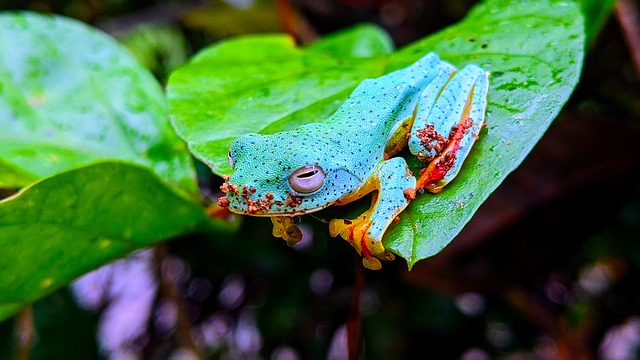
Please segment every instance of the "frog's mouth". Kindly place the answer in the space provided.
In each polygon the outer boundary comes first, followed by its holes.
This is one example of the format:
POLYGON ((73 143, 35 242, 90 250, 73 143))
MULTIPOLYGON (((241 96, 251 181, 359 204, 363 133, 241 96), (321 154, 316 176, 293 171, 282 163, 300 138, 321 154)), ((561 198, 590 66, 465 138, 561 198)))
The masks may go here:
POLYGON ((226 194, 218 199, 218 205, 224 208, 228 208, 231 212, 239 214, 268 217, 271 216, 298 216, 318 211, 331 205, 331 203, 324 204, 304 209, 300 207, 304 200, 303 196, 290 192, 286 198, 280 200, 276 199, 274 193, 256 194, 257 190, 253 187, 245 185, 241 187, 231 183, 226 175, 225 182, 220 189, 226 194))
POLYGON ((225 199, 221 202, 228 202, 227 208, 232 212, 239 214, 263 217, 280 216, 299 216, 319 211, 331 205, 331 203, 321 205, 310 208, 301 208, 302 197, 293 193, 288 194, 287 198, 283 201, 274 199, 270 192, 261 197, 255 195, 246 197, 234 194, 227 194, 225 199))
POLYGON ((275 210, 255 211, 250 207, 253 205, 246 205, 240 208, 229 206, 228 209, 232 212, 237 214, 254 216, 259 217, 263 217, 284 216, 289 217, 300 216, 319 211, 331 205, 332 204, 328 204, 323 206, 319 207, 304 209, 280 210, 275 210))

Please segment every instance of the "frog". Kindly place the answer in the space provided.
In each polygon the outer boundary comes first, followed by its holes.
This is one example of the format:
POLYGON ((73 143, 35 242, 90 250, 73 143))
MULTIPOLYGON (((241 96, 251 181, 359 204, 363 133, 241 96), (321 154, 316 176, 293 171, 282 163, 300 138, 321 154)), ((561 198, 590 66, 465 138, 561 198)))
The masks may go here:
POLYGON ((293 129, 270 134, 246 133, 232 140, 228 154, 232 175, 223 177, 222 192, 218 205, 238 214, 270 217, 273 224, 273 235, 282 238, 291 246, 302 240, 302 234, 296 223, 297 217, 321 210, 329 206, 349 204, 371 194, 371 207, 354 219, 330 219, 329 232, 332 237, 340 236, 350 244, 362 258, 363 266, 373 270, 381 269, 383 261, 393 260, 395 255, 383 246, 383 235, 417 195, 426 191, 435 194, 455 178, 483 127, 489 87, 489 73, 479 66, 471 63, 459 70, 432 51, 408 66, 379 77, 362 81, 331 116, 293 129), (414 175, 399 152, 405 148, 424 164, 418 175, 414 175))

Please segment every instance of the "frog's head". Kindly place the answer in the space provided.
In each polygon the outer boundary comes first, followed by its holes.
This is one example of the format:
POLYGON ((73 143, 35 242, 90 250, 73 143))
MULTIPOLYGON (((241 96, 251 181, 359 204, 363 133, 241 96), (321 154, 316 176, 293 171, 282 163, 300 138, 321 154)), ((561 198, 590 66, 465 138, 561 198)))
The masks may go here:
POLYGON ((229 150, 229 162, 234 171, 232 177, 225 177, 225 183, 221 188, 227 195, 219 201, 219 205, 228 207, 232 212, 260 216, 287 215, 300 215, 319 210, 333 203, 356 188, 360 180, 353 174, 348 171, 340 152, 332 148, 331 141, 312 130, 308 125, 307 129, 283 132, 270 135, 246 134, 234 140, 229 150))

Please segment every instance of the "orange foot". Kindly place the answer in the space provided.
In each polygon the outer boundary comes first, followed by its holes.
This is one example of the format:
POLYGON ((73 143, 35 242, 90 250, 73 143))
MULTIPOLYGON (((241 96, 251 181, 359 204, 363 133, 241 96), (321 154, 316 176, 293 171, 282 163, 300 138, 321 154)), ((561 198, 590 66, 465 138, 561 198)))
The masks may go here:
POLYGON ((352 245, 357 252, 363 257, 363 265, 367 268, 373 270, 379 270, 382 266, 380 260, 391 261, 396 257, 384 248, 380 239, 372 239, 366 235, 372 223, 372 221, 366 215, 362 215, 354 220, 342 219, 332 219, 329 224, 330 236, 335 237, 339 235, 352 245))

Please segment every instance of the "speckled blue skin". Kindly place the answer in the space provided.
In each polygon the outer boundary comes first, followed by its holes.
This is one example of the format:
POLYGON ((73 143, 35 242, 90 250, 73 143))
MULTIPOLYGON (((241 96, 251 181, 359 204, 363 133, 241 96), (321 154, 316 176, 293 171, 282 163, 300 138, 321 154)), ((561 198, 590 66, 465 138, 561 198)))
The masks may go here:
POLYGON ((431 146, 425 147, 424 137, 416 131, 430 124, 445 137, 467 112, 473 119, 470 131, 465 128, 460 146, 456 145, 457 159, 443 181, 449 181, 457 172, 483 122, 488 84, 487 73, 473 64, 456 73, 452 65, 441 61, 435 53, 429 53, 412 65, 379 78, 364 80, 336 112, 327 121, 305 125, 293 130, 268 135, 248 134, 239 137, 232 143, 229 154, 233 162, 234 172, 225 185, 227 205, 232 212, 257 216, 294 216, 313 212, 334 204, 349 203, 377 189, 371 209, 354 221, 340 221, 331 225, 333 235, 341 234, 368 260, 373 256, 383 259, 393 258, 382 246, 382 237, 387 227, 408 204, 411 199, 404 190, 416 190, 416 179, 409 171, 403 158, 397 157, 385 160, 385 151, 389 155, 399 151, 388 146, 392 139, 408 138, 411 152, 423 158, 432 159, 437 155, 431 146), (311 164, 320 166, 326 175, 323 185, 312 193, 304 194, 294 190, 288 180, 294 170, 311 164), (402 132, 402 125, 413 124, 410 136, 402 132))

